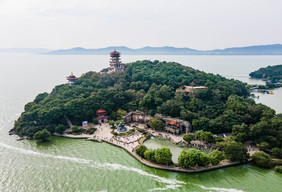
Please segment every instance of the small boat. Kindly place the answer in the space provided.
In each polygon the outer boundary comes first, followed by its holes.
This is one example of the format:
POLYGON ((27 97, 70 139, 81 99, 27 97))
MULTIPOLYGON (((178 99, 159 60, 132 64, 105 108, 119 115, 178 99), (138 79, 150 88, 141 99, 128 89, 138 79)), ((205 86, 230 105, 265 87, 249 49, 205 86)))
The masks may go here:
POLYGON ((274 92, 272 91, 266 91, 267 94, 274 94, 274 92))

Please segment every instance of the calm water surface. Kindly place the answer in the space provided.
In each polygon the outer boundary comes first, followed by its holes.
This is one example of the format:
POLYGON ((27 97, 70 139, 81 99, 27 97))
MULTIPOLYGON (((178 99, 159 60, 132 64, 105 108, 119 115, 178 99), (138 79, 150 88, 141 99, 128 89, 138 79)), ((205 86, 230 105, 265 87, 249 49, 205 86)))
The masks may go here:
MULTIPOLYGON (((37 143, 33 141, 16 141, 17 136, 9 136, 8 131, 13 127, 13 123, 22 112, 25 104, 33 99, 38 93, 46 91, 50 92, 55 85, 66 82, 65 77, 71 72, 79 76, 83 73, 90 71, 98 71, 108 65, 108 56, 57 56, 14 54, 0 54, 0 187, 0 191, 125 191, 219 191, 223 192, 244 191, 281 191, 282 175, 270 170, 261 169, 250 165, 246 165, 222 169, 199 174, 186 174, 163 171, 146 167, 138 162, 123 150, 104 143, 98 143, 82 140, 75 140, 53 137, 49 143, 37 143)), ((247 78, 249 72, 268 65, 282 64, 282 56, 122 56, 124 63, 143 59, 175 61, 210 73, 217 73, 230 78, 235 78, 250 83, 263 82, 247 78)), ((276 89, 274 95, 260 95, 259 101, 272 107, 278 112, 282 113, 281 89, 276 89)))

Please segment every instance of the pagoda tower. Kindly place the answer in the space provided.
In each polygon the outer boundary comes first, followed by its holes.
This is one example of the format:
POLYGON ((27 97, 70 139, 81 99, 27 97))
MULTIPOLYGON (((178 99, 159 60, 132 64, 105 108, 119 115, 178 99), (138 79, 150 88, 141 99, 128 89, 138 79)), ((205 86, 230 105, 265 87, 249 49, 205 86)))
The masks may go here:
POLYGON ((99 72, 102 74, 110 74, 120 71, 124 71, 128 68, 125 68, 125 67, 122 63, 120 59, 120 52, 117 52, 115 49, 114 51, 110 53, 110 67, 103 69, 99 72))
POLYGON ((125 71, 126 69, 122 63, 121 64, 120 57, 120 52, 117 52, 116 50, 110 53, 110 64, 111 72, 121 71, 125 71))
POLYGON ((70 85, 71 85, 78 79, 71 71, 71 76, 70 74, 67 78, 69 86, 70 85))

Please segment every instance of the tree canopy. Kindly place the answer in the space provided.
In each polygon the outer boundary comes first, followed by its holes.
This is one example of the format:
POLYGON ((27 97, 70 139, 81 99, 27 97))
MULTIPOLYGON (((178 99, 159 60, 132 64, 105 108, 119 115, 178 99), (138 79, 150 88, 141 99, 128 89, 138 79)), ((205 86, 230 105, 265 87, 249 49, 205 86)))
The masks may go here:
POLYGON ((144 154, 147 149, 147 147, 143 145, 140 146, 136 149, 136 153, 143 158, 144 158, 144 154))
POLYGON ((158 130, 162 130, 164 126, 163 127, 163 123, 162 120, 161 120, 157 118, 151 118, 149 122, 148 123, 149 126, 154 129, 158 130))
MULTIPOLYGON (((275 115, 275 111, 264 105, 255 103, 253 99, 249 98, 250 93, 245 83, 235 80, 227 79, 219 75, 208 74, 174 62, 164 62, 144 60, 126 64, 127 70, 123 72, 118 72, 111 74, 102 74, 95 72, 88 72, 84 74, 72 85, 64 84, 56 86, 51 93, 41 93, 32 101, 25 105, 25 110, 15 123, 14 130, 18 135, 26 135, 32 137, 37 131, 42 130, 50 125, 54 126, 60 124, 67 126, 66 117, 68 117, 74 125, 80 125, 82 121, 87 121, 91 122, 95 116, 95 111, 99 109, 107 110, 109 117, 114 120, 120 119, 127 111, 141 110, 147 114, 154 115, 157 113, 190 121, 194 130, 202 130, 214 133, 230 132, 234 130, 234 135, 238 137, 238 141, 244 140, 248 138, 254 139, 258 144, 264 141, 269 143, 271 147, 277 147, 281 146, 282 141, 282 116, 275 115), (209 87, 206 89, 198 90, 191 92, 177 91, 182 87, 187 85, 202 86, 209 87), (244 123, 247 127, 242 128, 233 126, 241 125, 244 123), (248 134, 246 138, 243 134, 248 134)), ((51 133, 56 130, 50 129, 51 133)))
POLYGON ((46 129, 44 129, 35 133, 33 138, 36 140, 46 141, 51 135, 49 131, 46 129))
POLYGON ((157 163, 161 164, 168 165, 172 164, 172 154, 169 148, 165 147, 161 147, 163 148, 158 148, 155 152, 155 159, 157 163))
POLYGON ((210 159, 209 155, 196 149, 192 148, 188 150, 183 150, 180 154, 178 158, 178 162, 179 166, 188 168, 189 167, 193 167, 197 165, 201 166, 205 166, 209 164, 210 164, 210 159))
POLYGON ((253 162, 260 167, 266 168, 270 168, 271 166, 271 159, 269 155, 262 151, 257 151, 259 152, 255 152, 251 157, 253 162))
POLYGON ((233 141, 228 141, 224 143, 224 148, 223 146, 224 153, 229 160, 233 162, 245 162, 249 159, 249 155, 246 147, 241 143, 233 141))
POLYGON ((270 80, 278 81, 282 79, 282 65, 276 65, 274 66, 269 66, 265 68, 260 68, 260 69, 249 74, 251 77, 258 78, 264 78, 270 80))

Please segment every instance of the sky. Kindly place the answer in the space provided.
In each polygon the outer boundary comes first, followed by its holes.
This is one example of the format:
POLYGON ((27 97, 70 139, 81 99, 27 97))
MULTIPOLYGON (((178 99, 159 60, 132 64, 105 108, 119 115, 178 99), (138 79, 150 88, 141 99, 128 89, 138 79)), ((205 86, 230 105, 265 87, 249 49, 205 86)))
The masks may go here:
POLYGON ((75 47, 94 48, 100 48, 110 46, 127 46, 131 48, 138 48, 146 46, 163 46, 186 47, 203 50, 241 46, 269 44, 282 44, 282 0, 0 0, 0 48, 24 47, 30 48, 66 49, 75 47))

